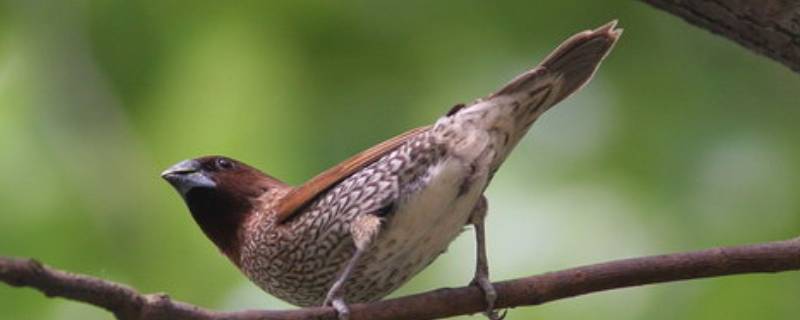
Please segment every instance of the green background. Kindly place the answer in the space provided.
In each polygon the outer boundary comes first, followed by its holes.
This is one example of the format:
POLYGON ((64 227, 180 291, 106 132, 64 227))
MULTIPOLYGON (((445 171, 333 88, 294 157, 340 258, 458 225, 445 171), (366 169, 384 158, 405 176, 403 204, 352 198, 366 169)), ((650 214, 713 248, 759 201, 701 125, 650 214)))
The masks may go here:
MULTIPOLYGON (((454 3, 423 1, 315 1, 238 3, 149 1, 19 1, 0 3, 0 255, 34 257, 55 267, 127 283, 144 292, 166 292, 176 299, 219 310, 290 307, 253 287, 202 235, 175 192, 159 178, 159 171, 180 160, 206 154, 223 154, 242 160, 295 185, 350 155, 406 129, 433 122, 453 105, 484 95, 535 63, 570 34, 618 18, 626 33, 590 85, 545 115, 512 155, 489 189, 489 256, 494 280, 508 279, 612 259, 791 238, 800 234, 800 77, 783 66, 636 1, 465 1, 454 3)), ((508 319, 795 319, 800 312, 800 272, 774 275, 752 275, 667 284, 608 292, 510 311, 508 319)), ((87 305, 44 297, 36 291, 0 285, 0 319, 108 319, 110 314, 87 305)), ((394 295, 467 284, 473 271, 473 234, 468 230, 436 262, 394 295)))

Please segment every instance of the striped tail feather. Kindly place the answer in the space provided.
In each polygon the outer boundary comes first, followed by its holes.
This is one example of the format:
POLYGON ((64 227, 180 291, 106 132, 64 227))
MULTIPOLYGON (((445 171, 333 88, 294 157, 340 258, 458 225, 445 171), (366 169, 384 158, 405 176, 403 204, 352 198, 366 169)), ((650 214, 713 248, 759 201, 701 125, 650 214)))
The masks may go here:
POLYGON ((622 29, 615 28, 618 21, 614 20, 594 30, 587 30, 574 35, 565 41, 545 58, 538 66, 516 77, 496 92, 487 98, 490 99, 501 96, 523 93, 531 93, 536 90, 544 89, 545 83, 539 83, 542 77, 553 76, 561 78, 558 84, 560 86, 559 91, 550 102, 548 107, 557 103, 583 87, 593 76, 603 59, 607 56, 622 33, 622 29))
POLYGON ((595 29, 577 33, 565 41, 551 53, 536 67, 518 76, 494 93, 465 107, 452 110, 437 122, 433 130, 448 131, 452 134, 467 133, 474 130, 488 132, 488 138, 494 154, 490 166, 492 173, 496 170, 538 117, 553 106, 580 89, 590 80, 603 60, 611 50, 622 33, 622 29, 616 29, 616 20, 595 29))

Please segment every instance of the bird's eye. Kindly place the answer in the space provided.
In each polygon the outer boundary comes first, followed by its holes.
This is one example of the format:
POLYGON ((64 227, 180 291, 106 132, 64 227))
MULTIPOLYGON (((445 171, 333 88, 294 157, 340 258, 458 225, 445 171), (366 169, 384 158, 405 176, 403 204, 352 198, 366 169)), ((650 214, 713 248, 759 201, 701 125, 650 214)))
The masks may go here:
POLYGON ((235 166, 234 165, 230 160, 224 158, 220 158, 216 160, 216 164, 218 168, 223 169, 231 169, 235 166))

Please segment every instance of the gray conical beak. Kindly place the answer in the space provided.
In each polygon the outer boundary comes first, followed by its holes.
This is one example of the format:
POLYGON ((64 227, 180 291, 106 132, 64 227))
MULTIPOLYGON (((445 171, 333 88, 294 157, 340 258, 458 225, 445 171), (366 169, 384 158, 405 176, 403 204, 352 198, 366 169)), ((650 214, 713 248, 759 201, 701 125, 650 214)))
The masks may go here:
POLYGON ((203 171, 199 162, 195 160, 184 160, 170 167, 161 173, 161 177, 168 181, 183 197, 191 190, 195 188, 212 188, 216 187, 216 183, 211 179, 207 173, 203 171))

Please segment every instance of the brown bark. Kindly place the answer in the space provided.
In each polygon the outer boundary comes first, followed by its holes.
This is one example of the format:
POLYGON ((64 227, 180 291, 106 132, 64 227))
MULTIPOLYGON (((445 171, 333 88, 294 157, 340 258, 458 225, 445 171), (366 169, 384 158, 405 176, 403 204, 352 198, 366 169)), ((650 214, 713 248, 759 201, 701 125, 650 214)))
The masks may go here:
POLYGON ((640 0, 655 7, 680 17, 692 24, 731 39, 750 50, 762 54, 787 66, 796 72, 800 73, 800 2, 791 0, 640 0))
MULTIPOLYGON (((506 308, 541 304, 557 300, 606 290, 673 281, 749 273, 770 273, 800 269, 800 238, 791 240, 628 259, 580 267, 495 283, 498 295, 497 308, 506 308)), ((252 310, 233 312, 217 312, 173 300, 163 294, 144 295, 127 286, 88 276, 69 273, 44 266, 33 260, 0 257, 0 280, 10 285, 37 289, 49 297, 57 296, 90 304, 109 310, 120 319, 227 319, 231 320, 262 319, 335 319, 334 309, 318 307, 284 311, 252 310)), ((441 289, 405 297, 364 304, 351 305, 352 312, 351 319, 431 319, 480 312, 485 307, 481 292, 476 286, 448 289, 441 289)))

